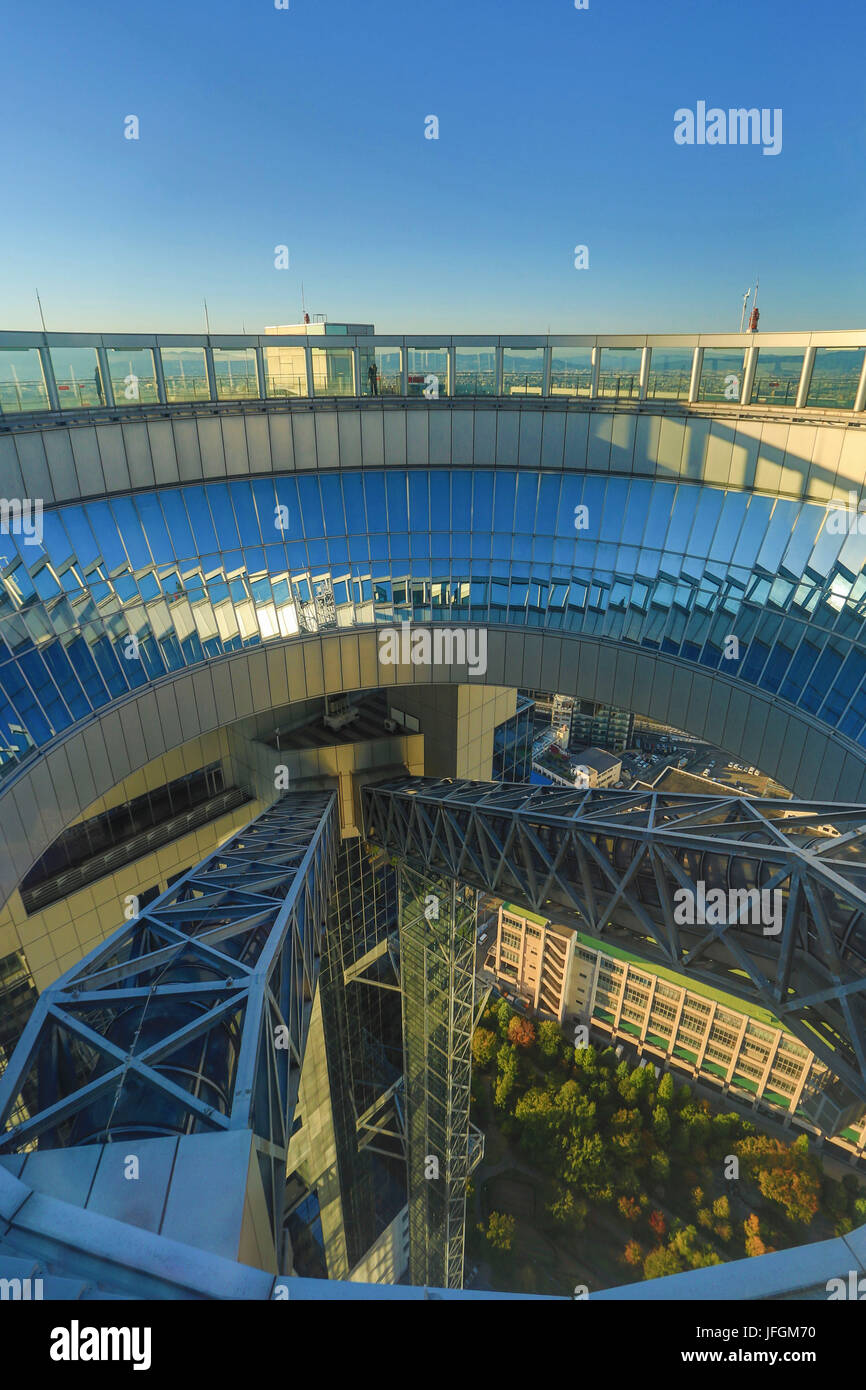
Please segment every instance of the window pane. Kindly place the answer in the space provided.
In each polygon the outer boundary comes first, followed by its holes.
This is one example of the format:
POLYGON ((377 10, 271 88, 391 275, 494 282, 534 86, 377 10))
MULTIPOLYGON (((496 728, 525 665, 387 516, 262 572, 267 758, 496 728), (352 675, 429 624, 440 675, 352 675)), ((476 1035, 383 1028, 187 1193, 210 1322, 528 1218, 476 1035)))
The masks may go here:
POLYGON ((551 395, 590 396, 592 377, 592 353, 590 348, 568 348, 554 347, 552 351, 551 386, 551 395))
POLYGON ((39 352, 35 349, 0 349, 0 412, 13 413, 43 410, 49 407, 48 395, 44 380, 39 352))
POLYGON ((206 400, 210 398, 205 361, 204 349, 197 347, 162 347, 161 355, 168 402, 182 401, 206 400))
POLYGON ((213 349, 214 370, 217 399, 256 399, 260 396, 258 381, 255 348, 213 349))
POLYGON ((61 409, 69 409, 84 406, 95 407, 104 406, 105 398, 95 349, 84 347, 54 347, 49 350, 58 391, 61 409))
POLYGON ((544 349, 539 348, 504 348, 503 353, 503 394, 535 395, 540 397, 543 386, 544 349))
POLYGON ((158 394, 153 354, 150 349, 125 348, 121 349, 106 349, 115 403, 121 405, 158 401, 158 394))
POLYGON ((264 347, 266 382, 266 392, 268 397, 299 397, 306 396, 308 391, 305 352, 302 346, 264 347))
POLYGON ((787 350, 762 347, 759 352, 756 374, 750 402, 784 406, 795 404, 805 354, 802 349, 787 350))
POLYGON ((819 348, 816 352, 814 366, 807 401, 807 406, 819 406, 849 409, 853 407, 864 356, 863 348, 850 349, 840 348, 819 348))
POLYGON ((450 395, 450 385, 448 377, 448 351, 444 348, 410 348, 408 350, 408 396, 418 396, 427 395, 429 399, 450 395))
POLYGON ((741 349, 721 349, 709 347, 704 349, 704 355, 698 394, 698 401, 711 401, 735 403, 739 400, 744 375, 745 351, 741 349))
POLYGON ((679 348, 653 347, 651 354, 648 381, 648 399, 673 400, 688 400, 693 357, 693 348, 679 348))
POLYGON ((456 363, 455 368, 455 395, 494 395, 496 391, 496 349, 492 346, 458 346, 455 350, 456 363))
POLYGON ((359 353, 360 363, 360 394, 367 396, 374 395, 402 395, 401 349, 397 346, 384 345, 373 348, 361 348, 359 353))
POLYGON ((641 349, 603 348, 601 354, 599 381, 599 396, 617 399, 626 398, 638 398, 639 392, 641 349))
POLYGON ((354 394, 352 350, 345 348, 325 348, 313 347, 312 352, 314 393, 318 396, 350 396, 354 394))

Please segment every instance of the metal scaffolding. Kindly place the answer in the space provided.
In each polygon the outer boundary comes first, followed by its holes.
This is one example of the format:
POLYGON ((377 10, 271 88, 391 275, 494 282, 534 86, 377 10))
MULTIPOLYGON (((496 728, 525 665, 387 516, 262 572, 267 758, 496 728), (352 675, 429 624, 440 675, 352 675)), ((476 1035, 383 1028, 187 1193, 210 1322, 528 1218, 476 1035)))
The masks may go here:
POLYGON ((452 1289, 462 1288, 465 1234, 466 1189, 471 1169, 480 1156, 477 1150, 477 1131, 470 1130, 471 1042, 474 1018, 476 892, 440 875, 418 872, 402 864, 399 874, 399 919, 403 1000, 409 1204, 410 1273, 412 1283, 438 1285, 452 1289))
POLYGON ((0 1083, 0 1153, 73 1147, 129 1139, 246 1129, 253 1132, 276 1241, 280 1230, 288 1144, 317 977, 338 832, 335 792, 287 796, 209 855, 42 994, 0 1083), (23 1091, 38 1096, 38 1104, 22 1121, 6 1128, 23 1091))
POLYGON ((645 957, 768 1009, 841 1080, 841 1105, 866 1098, 866 806, 729 796, 547 788, 405 777, 363 789, 366 837, 425 873, 441 874, 544 913, 555 907, 558 918, 645 957), (676 905, 721 887, 739 906, 722 920, 684 920, 676 905), (754 892, 779 895, 778 928, 749 919, 754 892))

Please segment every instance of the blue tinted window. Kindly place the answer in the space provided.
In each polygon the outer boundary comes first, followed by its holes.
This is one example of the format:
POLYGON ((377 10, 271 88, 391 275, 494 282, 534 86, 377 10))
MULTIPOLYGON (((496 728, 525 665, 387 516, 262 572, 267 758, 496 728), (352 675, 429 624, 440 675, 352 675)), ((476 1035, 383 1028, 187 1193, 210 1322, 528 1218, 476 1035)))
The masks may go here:
POLYGON ((195 556, 196 550, 186 511, 180 493, 176 491, 164 491, 159 495, 167 527, 175 555, 180 558, 187 559, 195 556))
POLYGON ((408 531, 408 504, 407 481, 405 473, 389 470, 386 474, 388 526, 389 531, 403 533, 408 531))
POLYGON ((413 471, 408 474, 409 492, 409 522, 412 533, 416 535, 420 532, 427 532, 430 528, 430 513, 428 489, 428 477, 427 472, 413 471))
POLYGON ((199 555, 208 554, 218 549, 215 530, 203 487, 191 487, 184 490, 184 497, 195 543, 195 553, 199 555))
POLYGON ((372 472, 364 474, 364 482, 366 497, 366 508, 369 532, 384 532, 387 528, 387 518, 385 504, 385 493, 384 474, 376 472, 372 472))

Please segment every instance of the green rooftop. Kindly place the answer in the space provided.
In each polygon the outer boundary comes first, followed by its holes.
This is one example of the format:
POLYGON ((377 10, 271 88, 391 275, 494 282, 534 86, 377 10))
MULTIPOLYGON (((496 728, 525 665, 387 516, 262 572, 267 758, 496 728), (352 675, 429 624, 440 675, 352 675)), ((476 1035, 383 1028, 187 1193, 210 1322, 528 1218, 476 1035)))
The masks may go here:
POLYGON ((784 1025, 769 1011, 749 1001, 743 1000, 701 982, 694 981, 665 967, 649 961, 639 955, 575 929, 576 938, 588 949, 600 951, 609 956, 635 965, 643 971, 687 990, 691 993, 713 1000, 734 1011, 748 1016, 770 1027, 784 1031, 784 1025))
POLYGON ((526 920, 529 922, 542 927, 547 927, 550 923, 550 919, 536 914, 516 905, 506 902, 502 902, 502 909, 512 915, 526 920))

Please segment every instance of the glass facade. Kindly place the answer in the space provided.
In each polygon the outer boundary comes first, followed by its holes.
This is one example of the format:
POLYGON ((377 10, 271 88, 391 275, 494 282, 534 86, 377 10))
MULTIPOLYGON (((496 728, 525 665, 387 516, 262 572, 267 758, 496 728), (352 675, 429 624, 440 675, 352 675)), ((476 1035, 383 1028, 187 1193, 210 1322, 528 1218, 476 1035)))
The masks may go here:
POLYGON ((863 361, 862 351, 844 348, 817 348, 807 399, 806 406, 819 406, 827 408, 851 409, 854 404, 863 361))
POLYGON ((115 404, 120 406, 154 402, 159 398, 153 351, 148 348, 135 348, 121 349, 109 348, 106 353, 109 366, 109 375, 115 404))
POLYGON ((0 414, 38 411, 47 410, 49 403, 40 354, 37 349, 22 349, 0 348, 0 414))
POLYGON ((554 347, 552 351, 551 364, 551 380, 550 389, 551 395, 582 396, 590 396, 592 381, 592 348, 572 348, 554 347))
POLYGON ((688 400, 694 352, 691 348, 678 348, 656 347, 651 350, 647 390, 647 398, 651 400, 688 400))
POLYGON ((804 361, 804 351, 800 349, 787 350, 768 348, 760 348, 758 356, 758 362, 750 400, 751 404, 762 404, 792 406, 796 403, 804 361))
POLYGON ((740 637, 741 658, 723 661, 724 674, 789 700, 811 716, 866 747, 866 652, 864 648, 866 535, 833 533, 839 515, 818 505, 686 483, 514 470, 368 470, 189 485, 44 511, 42 544, 5 534, 0 603, 0 758, 5 771, 56 735, 146 683, 210 658, 298 633, 406 620, 506 624, 580 633, 663 652, 702 667, 722 667, 724 638, 732 632, 740 637), (589 530, 574 533, 576 506, 588 507, 589 530))
POLYGON ((355 394, 353 360, 353 351, 349 348, 325 348, 312 346, 312 359, 314 392, 318 396, 350 396, 355 394))
POLYGON ((517 782, 528 781, 531 773, 535 702, 519 695, 515 715, 495 728, 492 769, 492 779, 507 782, 517 782))
POLYGON ((360 839, 347 839, 340 844, 329 904, 320 985, 336 1149, 336 1172, 326 1175, 326 1192, 336 1182, 339 1188, 349 1268, 357 1263, 407 1201, 405 1155, 377 1152, 364 1142, 366 1131, 359 1130, 358 1117, 375 1111, 377 1100, 400 1080, 403 1065, 401 1001, 390 953, 376 951, 385 942, 397 941, 397 876, 387 860, 360 839), (358 964, 372 953, 375 959, 358 979, 358 964))
POLYGON ((704 354, 697 397, 699 401, 735 403, 741 399, 744 381, 746 358, 743 349, 718 349, 709 347, 704 350, 704 354))
POLYGON ((541 396, 543 392, 544 370, 544 348, 504 348, 502 354, 503 358, 502 373, 503 380, 502 389, 503 395, 530 395, 541 396))
POLYGON ((429 399, 444 397, 451 395, 451 388, 449 368, 449 352, 446 346, 427 348, 409 347, 407 353, 408 373, 407 384, 408 396, 413 397, 424 396, 429 399))
POLYGON ((360 379, 358 383, 359 393, 365 396, 402 396, 402 352, 399 346, 377 346, 372 348, 360 347, 359 352, 359 365, 360 379))
POLYGON ((640 383, 641 350, 637 348, 603 348, 601 352, 598 393, 600 397, 616 399, 635 399, 639 397, 640 383))
POLYGON ((492 346, 458 346, 455 350, 455 394, 476 396, 497 394, 497 381, 496 348, 492 346))
POLYGON ((165 381, 166 397, 168 402, 202 401, 210 398, 210 390, 208 381, 204 348, 199 347, 161 348, 161 356, 165 381))
MULTIPOLYGON (((326 332, 297 337, 294 330, 267 330, 265 336, 238 337, 235 346, 206 348, 203 341, 166 338, 149 347, 113 342, 110 336, 78 335, 75 346, 55 345, 50 334, 42 358, 36 345, 20 347, 13 340, 23 335, 0 334, 0 415, 50 410, 54 388, 60 409, 97 409, 134 403, 131 378, 137 378, 140 404, 222 400, 388 396, 428 397, 545 396, 631 401, 641 400, 641 367, 644 350, 649 354, 646 399, 661 401, 688 401, 695 353, 702 341, 670 346, 641 336, 633 345, 562 345, 546 339, 526 340, 523 346, 444 339, 425 347, 399 337, 385 343, 374 342, 372 326, 326 324, 326 332), (115 402, 106 393, 100 352, 105 354, 115 402), (260 380, 259 350, 264 363, 264 381, 260 380), (594 385, 593 354, 599 361, 594 385)), ((858 394, 864 363, 864 344, 854 342, 843 345, 815 345, 814 369, 805 408, 864 409, 858 394)), ((758 335, 749 335, 749 345, 759 352, 750 404, 793 410, 806 354, 806 344, 765 346, 758 335)), ((703 342, 696 399, 724 406, 741 403, 748 347, 719 347, 703 342)))
POLYGON ((213 353, 215 386, 218 399, 255 399, 260 396, 255 349, 251 348, 223 349, 214 348, 213 353))
POLYGON ((59 402, 61 410, 85 407, 102 407, 106 405, 106 398, 96 350, 92 347, 52 347, 49 352, 58 393, 59 402))
POLYGON ((222 764, 217 761, 83 821, 79 821, 64 831, 22 880, 22 893, 122 843, 128 839, 215 796, 226 787, 222 764))

